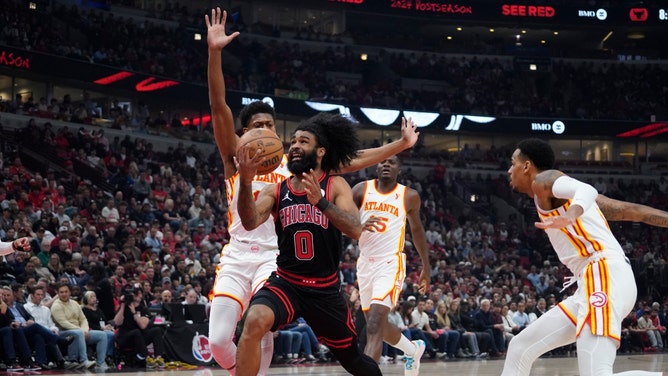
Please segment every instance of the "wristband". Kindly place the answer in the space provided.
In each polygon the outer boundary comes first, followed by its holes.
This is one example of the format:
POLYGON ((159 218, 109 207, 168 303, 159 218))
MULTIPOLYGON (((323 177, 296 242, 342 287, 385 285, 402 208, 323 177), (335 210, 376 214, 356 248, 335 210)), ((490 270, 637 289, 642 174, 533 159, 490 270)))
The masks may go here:
POLYGON ((322 212, 323 212, 329 207, 330 203, 325 197, 321 197, 315 206, 322 212))

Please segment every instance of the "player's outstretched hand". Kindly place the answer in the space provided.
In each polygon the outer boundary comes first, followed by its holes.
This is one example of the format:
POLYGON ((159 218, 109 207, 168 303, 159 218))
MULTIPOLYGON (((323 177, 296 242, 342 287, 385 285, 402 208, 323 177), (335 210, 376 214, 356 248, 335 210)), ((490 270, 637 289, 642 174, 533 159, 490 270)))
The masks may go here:
POLYGON ((408 118, 402 117, 401 135, 401 139, 406 143, 406 148, 412 147, 417 141, 420 133, 416 131, 417 125, 413 122, 412 118, 408 118))
POLYGON ((30 242, 30 238, 26 237, 21 237, 23 238, 16 239, 13 243, 13 248, 19 251, 22 251, 27 252, 31 250, 30 242))
POLYGON ((239 32, 234 32, 229 35, 226 34, 225 27, 227 12, 222 10, 218 7, 211 10, 211 16, 205 14, 205 21, 207 28, 207 41, 209 49, 222 49, 240 34, 239 32))
POLYGON ((550 217, 543 220, 543 222, 535 222, 535 227, 542 229, 554 228, 555 229, 563 228, 571 225, 574 223, 573 219, 566 216, 556 216, 554 217, 550 217))

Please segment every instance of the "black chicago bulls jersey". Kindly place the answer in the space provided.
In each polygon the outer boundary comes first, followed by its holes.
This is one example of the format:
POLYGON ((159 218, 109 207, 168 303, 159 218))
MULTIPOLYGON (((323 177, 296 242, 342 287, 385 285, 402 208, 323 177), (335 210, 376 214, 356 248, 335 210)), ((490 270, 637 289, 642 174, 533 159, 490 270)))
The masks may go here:
MULTIPOLYGON (((280 270, 300 276, 316 277, 329 277, 337 274, 342 250, 342 234, 315 205, 310 204, 307 198, 306 192, 295 192, 291 179, 287 179, 280 184, 278 189, 276 218, 275 225, 280 253, 277 258, 277 265, 280 270)), ((330 199, 329 187, 331 176, 324 174, 319 181, 323 197, 330 199)))

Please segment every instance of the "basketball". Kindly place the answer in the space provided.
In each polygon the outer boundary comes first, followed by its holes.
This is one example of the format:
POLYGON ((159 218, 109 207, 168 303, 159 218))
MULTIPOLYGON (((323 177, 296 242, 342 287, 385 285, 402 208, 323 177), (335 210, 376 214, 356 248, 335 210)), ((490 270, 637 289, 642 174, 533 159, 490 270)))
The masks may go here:
POLYGON ((253 157, 258 149, 260 149, 260 154, 265 157, 258 168, 257 173, 259 175, 263 175, 274 171, 281 163, 284 153, 283 144, 281 140, 273 131, 263 128, 256 128, 248 131, 242 135, 239 141, 239 146, 250 145, 251 147, 250 156, 253 157))

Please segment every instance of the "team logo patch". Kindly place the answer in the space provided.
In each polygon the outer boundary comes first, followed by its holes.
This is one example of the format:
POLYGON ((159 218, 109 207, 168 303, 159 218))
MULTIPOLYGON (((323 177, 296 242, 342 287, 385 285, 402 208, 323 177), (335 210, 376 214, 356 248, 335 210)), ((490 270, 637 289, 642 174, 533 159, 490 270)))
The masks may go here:
POLYGON ((212 360, 212 354, 208 337, 204 335, 200 335, 197 331, 193 338, 192 343, 192 349, 193 357, 197 360, 201 362, 207 363, 212 360))
POLYGON ((606 293, 604 292, 598 291, 593 293, 592 293, 589 298, 589 302, 593 307, 600 308, 606 305, 608 301, 608 298, 606 293))

